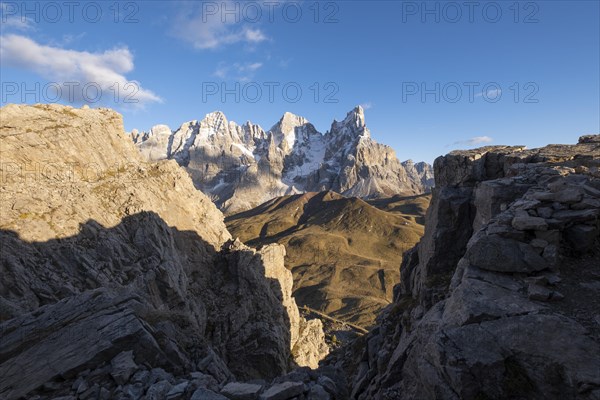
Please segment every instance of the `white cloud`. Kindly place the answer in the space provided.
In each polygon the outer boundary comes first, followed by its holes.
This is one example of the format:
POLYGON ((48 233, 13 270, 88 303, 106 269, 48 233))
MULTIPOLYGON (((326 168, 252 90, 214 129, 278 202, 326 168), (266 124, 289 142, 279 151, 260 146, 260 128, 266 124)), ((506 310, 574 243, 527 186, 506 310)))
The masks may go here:
POLYGON ((453 146, 476 146, 484 144, 493 142, 493 138, 492 138, 488 136, 478 136, 465 140, 457 141, 446 147, 453 146))
POLYGON ((371 102, 368 102, 364 103, 360 104, 360 105, 364 110, 368 110, 372 108, 373 106, 371 102))
POLYGON ((246 82, 250 80, 254 77, 255 72, 263 66, 263 64, 259 62, 249 63, 237 63, 229 64, 222 62, 218 64, 217 68, 213 74, 216 77, 224 80, 227 79, 231 79, 246 82))
POLYGON ((210 13, 202 13, 202 2, 181 6, 179 14, 175 18, 170 32, 175 36, 189 43, 196 49, 215 49, 223 46, 241 42, 248 44, 255 45, 268 39, 266 35, 258 28, 251 28, 248 26, 241 26, 241 22, 236 22, 234 18, 230 15, 225 14, 220 10, 231 10, 235 9, 235 4, 232 0, 226 0, 215 4, 219 11, 210 13))
MULTIPOLYGON (((68 82, 77 82, 82 87, 87 84, 93 84, 102 90, 102 100, 114 101, 116 87, 120 90, 119 102, 128 101, 123 104, 138 108, 152 102, 162 102, 159 96, 141 86, 139 82, 126 79, 125 74, 132 71, 134 67, 133 56, 126 47, 112 49, 97 53, 72 50, 40 44, 25 36, 10 34, 1 36, 0 45, 0 61, 2 65, 13 66, 33 71, 48 80, 60 84, 68 82)), ((85 102, 85 96, 78 96, 74 100, 80 102, 85 102)), ((63 96, 67 96, 68 91, 63 90, 63 96)), ((79 93, 75 90, 75 96, 79 93)))
POLYGON ((35 31, 34 21, 24 15, 20 15, 23 13, 18 12, 18 6, 16 3, 8 4, 4 2, 0 2, 0 31, 4 33, 4 32, 12 30, 25 31, 35 31))

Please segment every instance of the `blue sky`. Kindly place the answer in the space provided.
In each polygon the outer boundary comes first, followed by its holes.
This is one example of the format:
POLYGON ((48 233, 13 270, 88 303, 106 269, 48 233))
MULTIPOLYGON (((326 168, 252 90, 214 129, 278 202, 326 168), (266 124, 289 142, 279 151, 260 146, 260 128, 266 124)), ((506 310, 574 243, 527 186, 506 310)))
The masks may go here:
POLYGON ((2 2, 2 40, 0 44, 2 103, 52 101, 76 105, 94 99, 97 87, 103 93, 92 106, 111 106, 124 114, 125 128, 145 130, 160 122, 176 128, 183 122, 201 118, 207 113, 219 109, 238 124, 250 120, 268 129, 287 111, 307 117, 323 133, 335 118, 342 119, 354 106, 362 103, 373 138, 394 147, 399 158, 431 161, 449 150, 491 144, 523 144, 533 148, 549 143, 573 143, 580 135, 600 132, 600 9, 598 1, 481 1, 472 3, 440 1, 238 2, 230 0, 214 2, 145 1, 133 2, 80 2, 71 10, 62 2, 2 2), (64 82, 71 82, 73 98, 69 100, 64 82), (137 103, 123 103, 128 93, 137 103), (223 85, 230 91, 223 100, 223 85), (33 92, 24 97, 24 87, 33 92), (62 97, 55 96, 59 84, 62 97))

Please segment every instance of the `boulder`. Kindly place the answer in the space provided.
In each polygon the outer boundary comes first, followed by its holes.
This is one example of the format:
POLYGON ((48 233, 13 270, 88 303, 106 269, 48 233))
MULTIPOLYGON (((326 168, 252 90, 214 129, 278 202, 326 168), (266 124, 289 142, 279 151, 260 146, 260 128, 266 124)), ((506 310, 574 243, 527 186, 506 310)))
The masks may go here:
POLYGON ((253 400, 258 399, 259 394, 263 388, 262 385, 246 383, 238 382, 230 382, 222 388, 220 393, 231 400, 253 400))
POLYGON ((172 388, 172 384, 165 380, 161 380, 151 385, 148 389, 146 393, 146 400, 163 400, 166 398, 167 394, 172 388))
POLYGON ((170 390, 167 392, 166 396, 166 400, 180 400, 184 398, 187 388, 188 390, 189 382, 185 381, 173 386, 172 386, 170 390))
POLYGON ((190 400, 227 400, 228 398, 220 394, 214 392, 210 390, 203 388, 199 388, 194 391, 194 392, 190 398, 190 400))
POLYGON ((512 225, 514 229, 521 230, 528 230, 543 231, 548 229, 548 225, 544 218, 527 216, 528 217, 515 217, 512 221, 512 225))
POLYGON ((115 356, 111 361, 111 368, 112 366, 111 376, 113 377, 117 384, 122 385, 128 382, 130 378, 133 374, 138 368, 138 367, 134 360, 133 355, 133 351, 125 351, 115 356))
POLYGON ((287 400, 303 394, 305 390, 305 385, 301 382, 283 382, 274 385, 261 394, 260 399, 263 400, 287 400))
POLYGON ((466 256, 471 264, 485 270, 501 272, 530 272, 543 270, 549 267, 548 263, 541 257, 531 245, 515 241, 515 240, 502 238, 496 235, 490 235, 488 236, 482 236, 476 241, 472 243, 467 251, 466 256))

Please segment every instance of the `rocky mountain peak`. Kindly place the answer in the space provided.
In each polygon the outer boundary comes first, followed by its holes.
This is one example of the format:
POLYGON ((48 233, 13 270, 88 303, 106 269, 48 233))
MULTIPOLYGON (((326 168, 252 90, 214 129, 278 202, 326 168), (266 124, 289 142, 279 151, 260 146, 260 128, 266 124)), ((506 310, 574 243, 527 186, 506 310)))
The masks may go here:
POLYGON ((228 130, 229 126, 228 120, 223 112, 219 111, 213 111, 215 112, 208 113, 203 120, 200 121, 200 129, 203 130, 203 129, 207 131, 208 136, 211 136, 213 134, 224 134, 228 130))
POLYGON ((306 124, 310 122, 305 118, 301 116, 299 116, 290 112, 285 112, 281 119, 280 119, 279 123, 285 126, 294 127, 301 126, 306 124))
POLYGON ((241 126, 232 121, 228 122, 224 114, 218 111, 208 114, 199 124, 195 121, 184 124, 170 135, 131 134, 133 141, 147 158, 153 161, 168 158, 176 159, 189 172, 197 187, 212 198, 221 209, 227 212, 235 212, 254 207, 275 197, 301 192, 333 190, 345 195, 371 198, 398 194, 411 195, 425 192, 433 182, 431 174, 425 174, 412 166, 408 171, 402 166, 391 148, 373 141, 366 126, 363 107, 357 106, 347 114, 342 122, 334 121, 330 131, 325 134, 320 133, 306 118, 287 112, 280 119, 268 132, 249 122, 241 126))
POLYGON ((286 154, 292 151, 298 140, 306 140, 310 134, 318 133, 312 124, 305 118, 289 112, 286 112, 278 122, 270 130, 274 136, 275 143, 282 148, 282 149, 286 154))
POLYGON ((340 122, 334 120, 331 127, 330 133, 336 135, 347 135, 354 138, 365 137, 370 137, 370 132, 366 126, 364 112, 363 108, 359 105, 349 112, 347 114, 344 120, 340 122))

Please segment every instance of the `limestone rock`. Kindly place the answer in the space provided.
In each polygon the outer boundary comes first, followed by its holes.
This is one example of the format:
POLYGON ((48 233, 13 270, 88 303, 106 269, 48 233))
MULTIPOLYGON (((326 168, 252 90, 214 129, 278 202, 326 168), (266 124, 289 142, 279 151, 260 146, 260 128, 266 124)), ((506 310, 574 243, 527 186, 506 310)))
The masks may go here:
POLYGON ((408 195, 421 193, 430 189, 433 183, 433 174, 430 166, 425 163, 400 163, 392 149, 373 140, 365 123, 364 110, 359 106, 348 113, 343 121, 334 121, 328 133, 322 134, 305 118, 287 112, 268 132, 251 122, 241 125, 228 121, 222 112, 208 113, 203 120, 186 122, 174 131, 163 125, 156 126, 146 133, 135 133, 130 136, 146 160, 174 159, 187 170, 196 186, 215 201, 219 208, 228 213, 246 210, 279 196, 306 192, 331 190, 350 196, 369 198, 394 195, 401 193, 408 195))
POLYGON ((323 325, 322 321, 318 319, 314 319, 306 321, 302 318, 300 322, 298 337, 292 348, 292 353, 296 363, 300 366, 307 366, 314 369, 318 367, 319 361, 325 358, 330 351, 325 341, 325 336, 323 330, 323 325))

